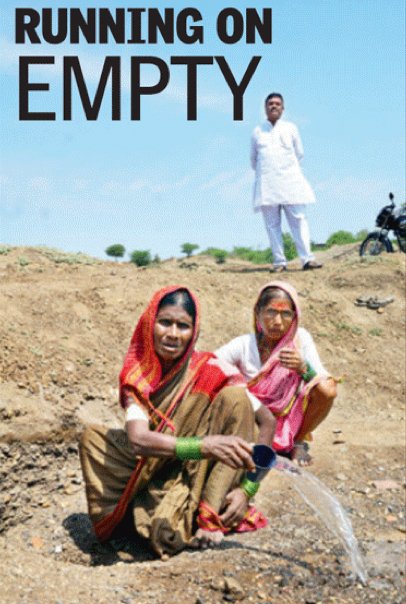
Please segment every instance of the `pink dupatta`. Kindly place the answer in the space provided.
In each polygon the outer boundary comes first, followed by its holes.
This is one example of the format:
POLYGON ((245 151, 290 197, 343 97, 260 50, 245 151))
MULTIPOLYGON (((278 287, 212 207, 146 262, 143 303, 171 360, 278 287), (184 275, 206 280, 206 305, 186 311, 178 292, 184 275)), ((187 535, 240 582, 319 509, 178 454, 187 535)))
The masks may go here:
MULTIPOLYGON (((321 378, 317 376, 307 384, 296 371, 290 370, 282 366, 278 358, 279 352, 283 347, 298 348, 297 331, 300 318, 300 309, 296 290, 289 283, 282 281, 272 281, 264 286, 259 292, 258 300, 264 290, 270 287, 280 289, 289 295, 293 303, 295 316, 287 332, 276 345, 268 359, 261 368, 259 372, 248 384, 249 391, 253 393, 264 405, 270 409, 277 419, 277 425, 273 445, 276 450, 283 451, 289 451, 293 448, 295 436, 299 432, 308 403, 308 395, 312 387, 318 383, 321 378)), ((257 339, 260 334, 254 312, 254 326, 257 339)))

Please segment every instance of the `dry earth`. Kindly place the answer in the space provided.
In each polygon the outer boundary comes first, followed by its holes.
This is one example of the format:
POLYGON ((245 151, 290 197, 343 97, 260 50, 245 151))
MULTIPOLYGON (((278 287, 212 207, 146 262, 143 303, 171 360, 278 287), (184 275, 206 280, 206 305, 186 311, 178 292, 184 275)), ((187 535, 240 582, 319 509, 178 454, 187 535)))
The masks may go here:
POLYGON ((171 261, 142 269, 126 263, 105 262, 44 248, 0 248, 0 327, 1 333, 0 426, 0 577, 2 602, 25 604, 121 603, 126 604, 165 603, 201 604, 237 601, 259 603, 404 603, 405 522, 404 507, 405 490, 404 457, 405 453, 404 380, 405 371, 404 256, 398 253, 361 261, 354 246, 336 247, 321 255, 326 263, 322 271, 302 272, 294 262, 286 278, 299 289, 304 313, 304 325, 312 331, 325 365, 335 374, 345 377, 333 412, 316 433, 312 448, 315 461, 311 471, 324 482, 341 502, 350 517, 370 577, 366 587, 352 580, 348 558, 341 543, 321 524, 284 474, 271 471, 256 500, 270 518, 270 526, 255 534, 228 537, 220 549, 201 552, 186 551, 166 562, 154 559, 144 545, 123 540, 101 546, 95 541, 89 524, 78 457, 77 438, 84 424, 98 420, 119 427, 123 419, 117 403, 117 376, 136 320, 152 293, 164 284, 177 283, 189 285, 201 298, 203 314, 200 349, 211 349, 251 328, 251 308, 258 290, 269 278, 268 268, 237 262, 217 266, 211 258, 197 257, 171 261), (366 294, 396 298, 380 312, 353 305, 356 297, 366 294))

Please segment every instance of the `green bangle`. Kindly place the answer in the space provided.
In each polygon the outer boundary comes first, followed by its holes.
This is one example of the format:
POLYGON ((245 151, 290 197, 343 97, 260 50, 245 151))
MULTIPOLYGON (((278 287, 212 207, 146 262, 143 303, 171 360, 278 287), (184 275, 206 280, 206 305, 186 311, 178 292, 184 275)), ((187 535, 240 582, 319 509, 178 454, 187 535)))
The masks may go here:
POLYGON ((259 489, 260 485, 260 483, 258 482, 254 482, 248 479, 249 478, 244 478, 240 484, 240 488, 242 489, 249 499, 255 495, 259 489))
POLYGON ((177 458, 181 460, 198 460, 202 459, 201 446, 201 439, 198 437, 178 437, 176 440, 175 450, 177 458))
POLYGON ((315 376, 316 378, 317 373, 309 363, 306 363, 306 369, 305 373, 302 374, 302 379, 306 382, 310 382, 315 376))

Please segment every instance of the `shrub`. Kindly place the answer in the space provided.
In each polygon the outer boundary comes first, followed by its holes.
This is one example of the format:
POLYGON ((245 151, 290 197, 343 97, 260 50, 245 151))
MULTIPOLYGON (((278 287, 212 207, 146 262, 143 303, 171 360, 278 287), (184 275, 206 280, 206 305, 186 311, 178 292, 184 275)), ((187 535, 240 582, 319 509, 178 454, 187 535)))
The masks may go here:
POLYGON ((227 251, 220 248, 210 247, 205 250, 201 253, 206 254, 211 256, 219 263, 224 263, 228 255, 227 251), (221 258, 220 262, 218 259, 221 258))
POLYGON ((286 258, 288 261, 293 259, 297 257, 297 253, 293 238, 292 238, 291 234, 287 233, 283 233, 283 241, 284 251, 286 258))
POLYGON ((100 263, 101 262, 97 259, 87 255, 81 252, 73 253, 65 252, 58 249, 45 247, 46 246, 39 246, 37 249, 47 258, 51 261, 57 264, 65 263, 70 265, 77 264, 91 265, 100 263))
POLYGON ((215 259, 217 264, 221 264, 226 262, 226 259, 228 255, 227 251, 222 249, 217 249, 213 255, 215 259))
POLYGON ((125 249, 124 245, 120 244, 113 244, 108 247, 105 250, 106 255, 116 258, 121 258, 123 257, 125 253, 125 249))
POLYGON ((363 229, 358 232, 357 233, 355 236, 356 241, 363 241, 367 236, 369 232, 367 229, 363 229))
POLYGON ((195 251, 199 248, 199 245, 198 244, 188 243, 184 243, 181 247, 181 252, 185 254, 186 254, 187 257, 190 257, 193 253, 195 251))
POLYGON ((357 241, 353 234, 348 231, 340 230, 330 235, 326 242, 326 247, 331 247, 334 245, 342 245, 356 242, 357 241))
POLYGON ((273 259, 272 252, 270 248, 266 248, 265 250, 254 250, 249 247, 234 247, 233 249, 232 256, 246 260, 255 264, 266 264, 271 263, 273 259))
POLYGON ((151 255, 149 250, 134 250, 130 255, 130 261, 140 267, 141 266, 146 266, 150 264, 152 260, 151 255))

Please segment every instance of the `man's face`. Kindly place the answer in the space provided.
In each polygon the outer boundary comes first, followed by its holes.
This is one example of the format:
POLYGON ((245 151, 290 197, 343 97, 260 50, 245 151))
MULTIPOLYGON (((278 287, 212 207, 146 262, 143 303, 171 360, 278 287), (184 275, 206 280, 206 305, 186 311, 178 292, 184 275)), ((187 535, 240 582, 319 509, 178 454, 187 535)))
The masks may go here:
POLYGON ((284 107, 283 103, 281 98, 275 96, 270 98, 266 103, 265 108, 266 115, 268 120, 273 124, 280 118, 283 112, 284 107))

